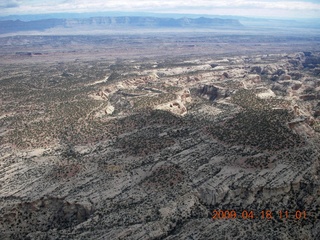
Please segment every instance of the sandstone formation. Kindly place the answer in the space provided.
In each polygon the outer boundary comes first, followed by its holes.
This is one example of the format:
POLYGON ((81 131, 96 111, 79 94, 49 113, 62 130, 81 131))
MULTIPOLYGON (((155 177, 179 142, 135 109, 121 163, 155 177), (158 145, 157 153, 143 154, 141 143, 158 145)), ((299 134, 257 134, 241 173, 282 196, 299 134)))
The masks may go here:
MULTIPOLYGON (((319 79, 314 70, 319 67, 319 53, 297 53, 215 58, 179 59, 172 62, 146 59, 118 62, 90 62, 92 69, 85 67, 78 68, 79 63, 70 62, 64 67, 58 64, 41 66, 43 76, 55 73, 60 82, 57 86, 41 77, 36 79, 29 65, 10 72, 11 65, 1 81, 0 90, 4 97, 2 101, 7 107, 0 110, 0 239, 40 239, 258 239, 320 239, 320 124, 319 79), (214 210, 233 211, 238 215, 234 220, 223 214, 213 220, 214 210), (82 78, 88 70, 92 74, 100 71, 101 80, 82 78), (17 103, 16 93, 29 97, 17 103), (61 76, 66 67, 74 76, 61 76), (33 89, 30 84, 36 81, 40 89, 33 89)), ((39 72, 40 67, 32 65, 39 72)))

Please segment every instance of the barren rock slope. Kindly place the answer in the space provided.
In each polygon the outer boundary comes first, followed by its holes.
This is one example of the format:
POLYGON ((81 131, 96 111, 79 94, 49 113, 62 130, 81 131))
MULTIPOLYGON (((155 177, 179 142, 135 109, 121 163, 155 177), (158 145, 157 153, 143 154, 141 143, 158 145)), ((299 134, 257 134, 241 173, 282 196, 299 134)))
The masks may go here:
POLYGON ((26 65, 20 67, 20 72, 14 69, 1 82, 0 90, 3 94, 0 118, 0 239, 320 239, 320 112, 320 80, 318 71, 320 55, 316 53, 295 53, 278 55, 242 56, 224 59, 191 59, 170 64, 159 61, 104 62, 74 63, 41 66, 43 72, 36 78, 31 67, 26 65), (55 77, 49 79, 46 72, 55 77))

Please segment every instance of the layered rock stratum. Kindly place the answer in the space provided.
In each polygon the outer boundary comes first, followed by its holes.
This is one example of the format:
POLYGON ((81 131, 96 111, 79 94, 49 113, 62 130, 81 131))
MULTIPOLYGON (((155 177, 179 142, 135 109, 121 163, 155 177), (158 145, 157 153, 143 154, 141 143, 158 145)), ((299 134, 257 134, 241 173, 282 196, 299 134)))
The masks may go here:
POLYGON ((320 239, 320 147, 319 143, 320 119, 320 81, 318 72, 320 56, 317 52, 300 53, 181 60, 172 63, 147 60, 117 62, 61 63, 40 66, 21 66, 19 72, 9 65, 5 76, 1 75, 2 106, 0 120, 0 239, 9 239, 320 239), (214 219, 214 210, 234 211, 238 214, 234 220, 225 215, 214 219), (27 97, 20 102, 15 99, 22 94, 27 97), (271 211, 272 217, 263 216, 267 211, 271 211), (92 74, 100 74, 95 79, 92 74), (250 215, 243 215, 246 210, 250 215), (281 218, 278 211, 284 214, 281 218))

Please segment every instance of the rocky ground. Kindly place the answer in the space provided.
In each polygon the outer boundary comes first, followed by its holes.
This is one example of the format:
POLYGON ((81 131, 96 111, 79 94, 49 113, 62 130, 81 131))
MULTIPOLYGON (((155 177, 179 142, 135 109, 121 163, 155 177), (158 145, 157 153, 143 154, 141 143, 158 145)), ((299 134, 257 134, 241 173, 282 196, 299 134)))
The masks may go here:
POLYGON ((152 60, 140 60, 116 62, 102 61, 59 63, 51 65, 21 65, 18 70, 14 65, 7 65, 1 75, 0 158, 0 225, 1 239, 320 239, 320 233, 320 132, 320 56, 318 52, 298 52, 286 54, 247 55, 223 58, 196 58, 182 59, 171 62, 152 60), (234 219, 228 214, 232 211, 238 215, 234 219), (215 210, 225 211, 217 214, 215 210))

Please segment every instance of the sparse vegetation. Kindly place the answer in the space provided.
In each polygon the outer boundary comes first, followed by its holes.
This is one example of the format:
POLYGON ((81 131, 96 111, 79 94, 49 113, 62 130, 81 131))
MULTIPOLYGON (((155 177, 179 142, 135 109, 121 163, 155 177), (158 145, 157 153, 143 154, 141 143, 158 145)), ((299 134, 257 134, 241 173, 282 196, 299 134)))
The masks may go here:
POLYGON ((316 94, 309 86, 318 87, 313 69, 303 68, 303 75, 299 75, 303 53, 285 55, 276 54, 284 49, 305 49, 305 42, 297 44, 293 39, 287 44, 287 37, 266 36, 255 37, 208 34, 201 37, 189 33, 182 40, 170 34, 154 38, 150 35, 110 36, 12 37, 0 38, 1 50, 11 52, 3 54, 5 63, 0 64, 0 232, 3 239, 104 239, 176 238, 183 239, 193 237, 202 239, 219 238, 227 232, 233 237, 259 239, 263 236, 272 239, 276 237, 294 239, 298 237, 308 239, 318 236, 319 205, 314 194, 319 192, 320 169, 319 164, 319 99, 300 98, 301 94, 316 94), (263 209, 284 210, 306 209, 308 219, 261 220, 257 226, 256 221, 213 221, 208 229, 208 215, 214 209, 250 209, 259 214, 263 209), (290 74, 300 80, 294 88, 291 80, 272 82, 273 74, 290 74), (218 97, 211 98, 199 92, 205 84, 222 92, 218 97), (40 44, 51 45, 47 54, 37 55, 30 52, 40 44), (277 97, 261 99, 256 95, 273 89, 277 97), (18 54, 12 55, 11 41, 21 44, 13 46, 18 54), (81 43, 81 51, 73 52, 76 45, 81 43), (252 81, 252 73, 262 76, 252 81), (269 54, 274 45, 278 47, 273 54, 269 54), (278 232, 272 234, 268 229, 275 228, 278 232), (259 56, 247 54, 259 51, 259 56), (146 54, 140 58, 131 54, 146 54), (161 110, 154 110, 162 103, 161 110))
POLYGON ((231 119, 227 120, 227 121, 216 126, 209 127, 212 134, 227 143, 234 144, 242 144, 254 146, 260 149, 278 150, 284 148, 289 148, 296 147, 302 144, 303 140, 297 135, 292 132, 286 124, 294 117, 285 110, 275 110, 265 109, 249 109, 239 113, 231 119))

